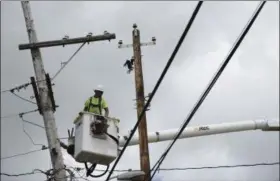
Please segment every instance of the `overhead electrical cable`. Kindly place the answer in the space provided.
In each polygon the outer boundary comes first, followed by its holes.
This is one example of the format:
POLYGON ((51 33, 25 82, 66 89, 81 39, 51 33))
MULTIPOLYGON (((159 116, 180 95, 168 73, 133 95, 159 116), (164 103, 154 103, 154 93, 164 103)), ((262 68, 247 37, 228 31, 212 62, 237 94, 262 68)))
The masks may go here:
POLYGON ((32 104, 38 104, 34 102, 22 97, 11 91, 12 94, 17 97, 23 100, 32 104))
POLYGON ((74 53, 63 65, 57 72, 53 77, 52 80, 53 80, 58 76, 56 75, 60 74, 61 71, 65 68, 68 63, 70 63, 70 62, 74 57, 81 49, 86 43, 85 41, 74 53))
POLYGON ((13 88, 5 90, 2 90, 1 93, 12 92, 16 91, 14 90, 20 91, 21 89, 25 89, 30 85, 32 84, 30 83, 26 83, 24 84, 23 84, 19 86, 17 86, 13 88))
POLYGON ((37 152, 48 149, 48 147, 43 147, 40 149, 38 149, 31 151, 23 153, 13 155, 5 157, 1 157, 1 160, 3 160, 12 158, 26 155, 37 152))
POLYGON ((22 116, 28 114, 33 113, 38 111, 38 109, 36 109, 34 110, 28 111, 20 113, 19 113, 8 115, 1 117, 1 119, 5 119, 14 117, 18 116, 22 116))
POLYGON ((152 169, 154 172, 149 180, 150 181, 153 177, 166 157, 168 153, 171 149, 172 147, 178 139, 183 131, 189 123, 192 118, 203 102, 209 93, 228 64, 234 54, 240 45, 252 26, 262 9, 266 2, 267 1, 264 1, 260 3, 260 4, 257 8, 252 17, 247 24, 235 43, 229 54, 226 58, 209 84, 206 89, 203 93, 198 101, 195 105, 185 121, 183 125, 176 135, 171 143, 166 150, 162 155, 158 161, 156 163, 152 169))
POLYGON ((22 121, 22 127, 23 131, 27 136, 30 140, 34 146, 41 145, 39 146, 47 147, 43 144, 41 144, 35 143, 33 139, 32 138, 25 129, 24 124, 24 122, 27 122, 22 118, 24 117, 21 117, 22 121))
MULTIPOLYGON (((259 163, 245 164, 229 165, 211 166, 192 167, 182 167, 166 168, 158 169, 161 171, 179 171, 198 170, 217 169, 221 169, 226 168, 224 169, 231 168, 253 167, 264 166, 272 166, 279 165, 280 163, 278 162, 263 162, 259 163)), ((4 173, 0 173, 0 175, 2 175, 10 177, 15 177, 31 175, 38 173, 41 173, 48 174, 49 171, 43 171, 39 169, 35 169, 31 172, 24 173, 18 174, 12 174, 4 173)), ((83 168, 68 167, 68 168, 72 168, 74 172, 75 172, 81 177, 75 177, 77 178, 81 178, 88 181, 90 180, 83 177, 79 172, 85 169, 83 168)), ((135 171, 139 171, 141 170, 124 169, 122 170, 115 170, 115 172, 126 172, 135 171)), ((96 169, 96 171, 106 171, 104 170, 96 169)))

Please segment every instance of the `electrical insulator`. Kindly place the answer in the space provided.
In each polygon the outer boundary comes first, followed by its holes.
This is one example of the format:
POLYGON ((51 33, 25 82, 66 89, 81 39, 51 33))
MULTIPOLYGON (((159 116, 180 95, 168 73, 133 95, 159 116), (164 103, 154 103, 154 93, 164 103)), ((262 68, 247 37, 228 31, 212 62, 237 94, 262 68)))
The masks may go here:
POLYGON ((133 26, 134 29, 138 28, 137 27, 136 23, 134 23, 133 26))

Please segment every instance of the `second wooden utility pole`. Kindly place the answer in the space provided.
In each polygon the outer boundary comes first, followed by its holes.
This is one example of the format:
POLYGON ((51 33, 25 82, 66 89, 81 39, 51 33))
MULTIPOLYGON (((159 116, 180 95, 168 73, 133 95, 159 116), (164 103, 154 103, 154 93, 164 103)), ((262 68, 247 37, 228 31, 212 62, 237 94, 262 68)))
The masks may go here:
MULTIPOLYGON (((142 69, 141 52, 140 36, 140 32, 136 25, 133 26, 134 29, 132 33, 133 41, 133 51, 135 60, 134 64, 135 78, 136 96, 137 106, 137 113, 138 117, 139 117, 145 105, 144 85, 142 69)), ((145 176, 147 179, 150 178, 150 167, 149 152, 147 134, 147 129, 146 114, 144 113, 141 121, 138 128, 139 136, 140 154, 140 158, 141 170, 145 172, 145 176)))
MULTIPOLYGON (((134 30, 132 32, 133 45, 123 45, 121 39, 119 42, 119 48, 125 47, 126 48, 133 47, 134 58, 131 61, 132 66, 134 63, 135 77, 136 96, 137 106, 137 113, 138 117, 139 117, 144 108, 145 104, 144 84, 143 77, 142 69, 141 54, 141 46, 155 45, 156 40, 153 36, 152 41, 153 42, 145 43, 141 43, 140 40, 140 32, 135 23, 133 26, 134 30)), ((143 115, 143 116, 138 128, 139 136, 140 158, 141 170, 145 172, 145 179, 149 179, 150 177, 150 167, 149 152, 147 134, 147 124, 145 111, 143 115)))

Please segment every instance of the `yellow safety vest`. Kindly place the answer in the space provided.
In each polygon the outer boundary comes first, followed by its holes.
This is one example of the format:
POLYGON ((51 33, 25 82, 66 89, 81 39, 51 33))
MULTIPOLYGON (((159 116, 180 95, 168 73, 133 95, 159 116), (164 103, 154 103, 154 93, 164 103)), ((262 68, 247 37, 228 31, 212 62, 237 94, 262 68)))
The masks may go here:
POLYGON ((97 98, 96 98, 92 96, 92 97, 89 98, 89 100, 87 100, 85 104, 85 108, 84 111, 85 111, 98 114, 102 115, 102 111, 103 109, 108 107, 106 102, 103 97, 97 98))

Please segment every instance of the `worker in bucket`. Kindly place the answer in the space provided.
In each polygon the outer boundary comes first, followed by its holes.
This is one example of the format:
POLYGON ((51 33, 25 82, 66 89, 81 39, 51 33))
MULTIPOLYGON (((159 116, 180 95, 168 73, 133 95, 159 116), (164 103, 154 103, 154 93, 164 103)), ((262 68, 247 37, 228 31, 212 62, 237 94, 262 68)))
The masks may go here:
MULTIPOLYGON (((105 100, 102 95, 103 95, 104 90, 102 85, 98 85, 94 90, 94 95, 89 98, 88 99, 85 103, 85 105, 83 111, 93 113, 101 116, 102 119, 104 120, 104 119, 102 112, 103 108, 105 110, 105 114, 104 116, 107 117, 109 116, 109 109, 107 104, 105 100)), ((68 147, 67 150, 68 154, 72 155, 73 157, 74 151, 74 141, 72 137, 71 139, 69 135, 68 143, 68 147)), ((74 121, 75 124, 78 121, 79 115, 74 121)))

